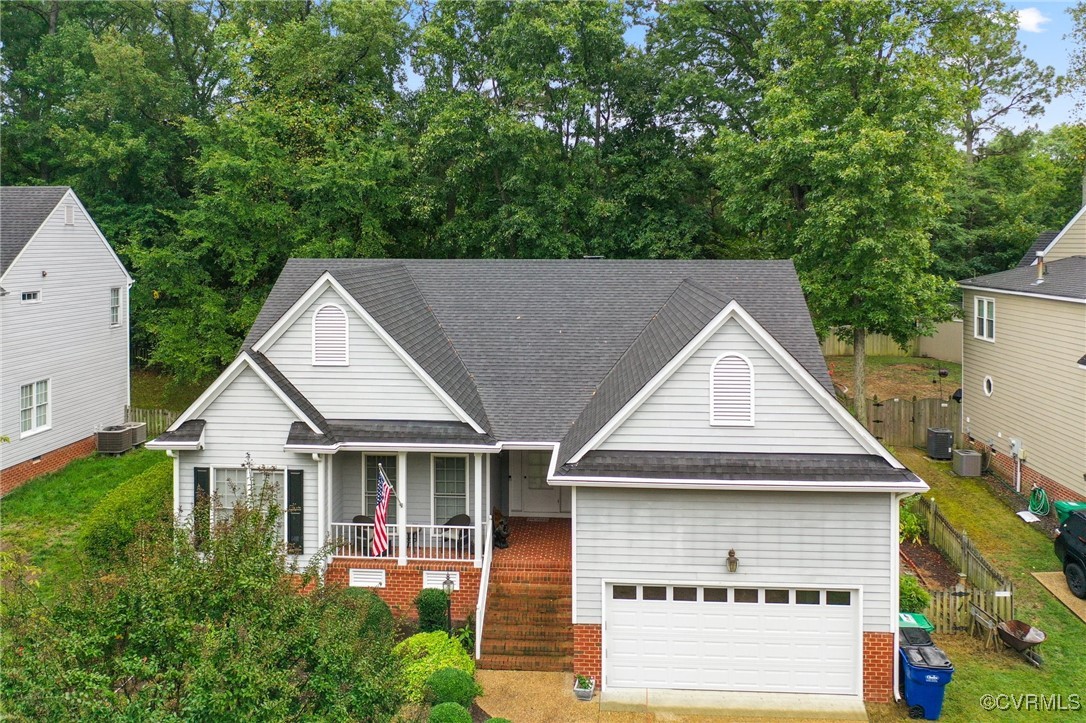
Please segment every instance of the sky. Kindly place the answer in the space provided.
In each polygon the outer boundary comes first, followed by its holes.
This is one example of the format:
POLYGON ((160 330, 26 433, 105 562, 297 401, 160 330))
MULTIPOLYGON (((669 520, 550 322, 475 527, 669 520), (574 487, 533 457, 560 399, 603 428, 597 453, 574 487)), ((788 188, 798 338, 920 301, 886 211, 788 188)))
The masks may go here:
MULTIPOLYGON (((1041 2, 1034 1, 1008 1, 1009 6, 1018 12, 1019 20, 1018 38, 1025 48, 1025 54, 1042 66, 1052 66, 1059 75, 1066 74, 1073 43, 1068 39, 1072 29, 1071 17, 1067 11, 1074 3, 1056 0, 1041 2)), ((1014 124, 1020 129, 1035 123, 1040 129, 1048 129, 1055 125, 1075 121, 1073 113, 1074 99, 1068 96, 1061 96, 1052 101, 1041 118, 1028 121, 1020 119, 1014 124)))

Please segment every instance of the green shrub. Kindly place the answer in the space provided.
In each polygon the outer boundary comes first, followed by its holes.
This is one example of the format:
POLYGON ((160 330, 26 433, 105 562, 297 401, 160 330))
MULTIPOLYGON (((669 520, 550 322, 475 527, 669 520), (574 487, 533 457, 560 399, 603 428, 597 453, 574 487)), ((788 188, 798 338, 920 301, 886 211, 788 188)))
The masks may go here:
POLYGON ((900 577, 899 600, 899 608, 901 612, 914 613, 922 613, 927 607, 930 601, 930 595, 915 577, 909 575, 905 575, 900 577))
POLYGON ((384 635, 395 629, 395 621, 389 606, 370 589, 346 587, 341 589, 344 602, 354 613, 359 619, 360 628, 368 634, 377 634, 384 635))
POLYGON ((419 620, 419 628, 421 632, 446 631, 449 601, 449 597, 442 589, 428 588, 420 591, 414 601, 419 620))
POLYGON ((926 532, 926 521, 923 515, 919 514, 916 510, 919 495, 913 495, 903 501, 900 507, 899 520, 899 541, 904 542, 920 543, 922 537, 926 532))
POLYGON ((435 672, 426 680, 426 700, 433 705, 449 702, 454 702, 470 710, 476 697, 483 692, 471 675, 459 669, 453 668, 445 668, 435 672))
POLYGON ((447 702, 433 707, 429 713, 428 723, 472 723, 472 717, 469 711, 457 703, 447 702))
POLYGON ((434 672, 447 668, 456 668, 473 676, 475 671, 474 661, 456 640, 441 631, 416 634, 398 644, 394 650, 402 665, 402 681, 404 688, 404 694, 408 701, 417 703, 423 701, 426 682, 434 672))
POLYGON ((97 562, 106 562, 123 554, 124 548, 136 538, 136 529, 139 524, 162 522, 171 519, 171 512, 173 488, 173 465, 169 459, 155 465, 119 485, 106 495, 93 509, 85 521, 80 532, 80 542, 84 551, 97 562))

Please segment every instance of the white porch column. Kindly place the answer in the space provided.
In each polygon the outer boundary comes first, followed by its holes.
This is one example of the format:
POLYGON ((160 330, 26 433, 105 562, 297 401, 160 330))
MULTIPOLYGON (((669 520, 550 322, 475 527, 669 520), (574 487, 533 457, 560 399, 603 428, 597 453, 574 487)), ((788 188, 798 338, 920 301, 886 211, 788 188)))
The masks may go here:
POLYGON ((325 519, 325 491, 326 469, 326 456, 322 454, 314 454, 317 461, 317 503, 316 507, 317 539, 317 548, 320 549, 324 547, 325 543, 326 528, 325 519))
POLYGON ((397 457, 396 485, 397 522, 398 540, 398 565, 407 565, 407 514, 406 504, 407 456, 406 452, 398 452, 397 457))
POLYGON ((482 547, 485 541, 482 534, 484 522, 482 515, 483 506, 482 493, 483 462, 481 453, 475 452, 474 457, 474 503, 475 512, 474 516, 475 524, 474 567, 482 568, 482 547))

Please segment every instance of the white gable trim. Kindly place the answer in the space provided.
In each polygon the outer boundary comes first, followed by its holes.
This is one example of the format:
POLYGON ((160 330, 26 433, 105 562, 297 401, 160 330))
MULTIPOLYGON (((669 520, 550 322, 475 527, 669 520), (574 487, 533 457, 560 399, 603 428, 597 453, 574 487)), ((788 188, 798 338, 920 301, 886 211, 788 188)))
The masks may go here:
POLYGON ((615 431, 680 367, 710 338, 729 320, 735 319, 865 450, 884 459, 895 468, 904 468, 847 410, 752 317, 736 301, 732 301, 711 321, 632 398, 589 441, 570 458, 569 463, 576 463, 588 452, 598 447, 615 431))
MULTIPOLYGON (((1067 225, 1065 225, 1060 231, 1048 244, 1040 253, 1043 256, 1047 255, 1053 248, 1064 236, 1069 229, 1086 214, 1086 205, 1083 205, 1067 225)), ((1029 266, 1035 266, 1037 262, 1036 255, 1030 262, 1029 266)))
POLYGON ((1086 299, 1082 298, 1065 297, 1049 294, 1025 292, 999 289, 995 288, 971 285, 963 283, 959 283, 959 288, 986 293, 1000 294, 1016 296, 1047 299, 1082 304, 1086 304, 1086 299))
POLYGON ((291 411, 298 419, 304 422, 314 433, 323 434, 322 430, 298 408, 252 359, 246 352, 242 352, 197 400, 169 427, 167 431, 174 431, 184 422, 199 416, 246 368, 251 369, 264 383, 291 411))
POLYGON ((668 478, 642 478, 562 475, 558 477, 548 477, 548 482, 553 486, 578 487, 669 489, 684 489, 793 492, 798 491, 829 492, 868 492, 913 494, 926 492, 929 488, 925 482, 900 481, 890 482, 864 481, 856 482, 830 482, 823 480, 723 480, 719 481, 700 479, 668 478))
POLYGON ((331 273, 326 271, 295 303, 288 311, 281 316, 271 328, 254 343, 252 348, 256 351, 263 351, 277 340, 301 315, 322 292, 331 287, 341 298, 416 375, 446 406, 460 421, 469 424, 477 433, 485 433, 484 429, 459 406, 445 391, 373 318, 357 301, 351 294, 347 292, 331 273))

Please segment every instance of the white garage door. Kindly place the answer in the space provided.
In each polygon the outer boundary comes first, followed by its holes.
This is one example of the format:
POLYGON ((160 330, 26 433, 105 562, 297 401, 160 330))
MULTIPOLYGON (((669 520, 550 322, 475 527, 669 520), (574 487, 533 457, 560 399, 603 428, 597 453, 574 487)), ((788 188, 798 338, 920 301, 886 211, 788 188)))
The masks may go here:
POLYGON ((615 584, 607 586, 605 606, 604 663, 605 685, 617 687, 851 694, 859 694, 858 659, 860 645, 859 592, 851 590, 615 584))

